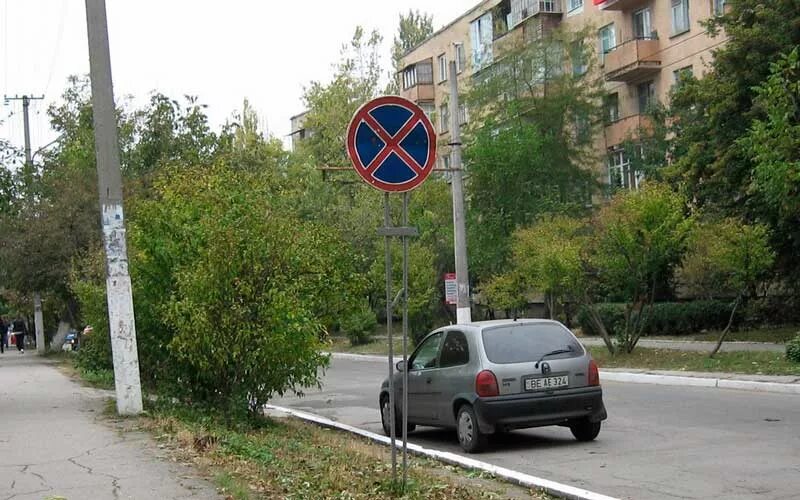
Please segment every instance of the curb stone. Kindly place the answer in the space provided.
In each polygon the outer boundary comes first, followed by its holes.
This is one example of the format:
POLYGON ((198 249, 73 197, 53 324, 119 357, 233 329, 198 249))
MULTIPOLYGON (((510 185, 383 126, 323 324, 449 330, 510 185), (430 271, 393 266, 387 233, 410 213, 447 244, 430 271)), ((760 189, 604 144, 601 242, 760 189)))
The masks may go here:
MULTIPOLYGON (((730 379, 730 378, 699 377, 670 375, 649 374, 601 370, 600 374, 603 380, 617 382, 637 383, 661 385, 688 386, 724 389, 731 389, 758 392, 789 394, 800 394, 800 383, 785 383, 730 379)), ((331 353, 332 357, 343 359, 386 362, 387 357, 383 356, 343 353, 331 353)), ((395 360, 401 360, 402 356, 395 356, 395 360)))
MULTIPOLYGON (((469 458, 453 453, 423 447, 409 442, 407 446, 408 451, 414 454, 432 458, 451 465, 455 465, 466 469, 477 470, 489 473, 504 480, 524 487, 540 489, 549 494, 570 500, 618 500, 618 499, 579 488, 563 484, 469 458)), ((277 411, 325 427, 332 428, 356 434, 375 442, 391 446, 390 438, 345 424, 339 423, 317 415, 274 405, 266 404, 263 409, 270 411, 277 411)), ((395 447, 402 450, 402 440, 396 440, 395 447)))

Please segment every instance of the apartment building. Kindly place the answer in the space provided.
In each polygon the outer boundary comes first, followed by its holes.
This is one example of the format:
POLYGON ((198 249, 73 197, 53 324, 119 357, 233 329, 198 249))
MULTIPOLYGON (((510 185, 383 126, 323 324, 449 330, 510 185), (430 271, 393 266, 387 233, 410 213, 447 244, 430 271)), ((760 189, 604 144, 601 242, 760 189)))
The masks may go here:
MULTIPOLYGON (((449 167, 449 115, 447 105, 449 78, 458 77, 460 90, 468 87, 474 74, 501 55, 504 44, 511 39, 527 39, 531 36, 545 36, 548 30, 557 26, 576 31, 587 27, 596 36, 590 41, 596 48, 606 89, 606 124, 597 144, 598 151, 606 160, 604 164, 595 166, 601 179, 610 185, 634 189, 642 179, 632 171, 621 145, 629 136, 634 138, 640 127, 647 127, 646 109, 656 101, 666 102, 670 90, 684 74, 703 76, 711 60, 713 49, 725 41, 723 36, 709 37, 701 25, 702 21, 723 11, 725 0, 484 0, 438 31, 404 56, 401 77, 401 95, 419 104, 433 119, 440 137, 440 167, 449 167), (448 75, 448 69, 451 60, 456 60, 457 75, 448 75)), ((469 119, 467 109, 461 109, 462 123, 469 119)))

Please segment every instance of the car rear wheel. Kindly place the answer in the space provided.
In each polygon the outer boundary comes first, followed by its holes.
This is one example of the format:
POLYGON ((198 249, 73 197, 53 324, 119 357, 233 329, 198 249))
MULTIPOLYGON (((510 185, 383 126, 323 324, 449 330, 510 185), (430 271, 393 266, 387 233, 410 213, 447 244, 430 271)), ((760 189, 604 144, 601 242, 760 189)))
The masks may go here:
POLYGON ((591 422, 587 419, 581 419, 570 423, 570 429, 574 437, 579 441, 586 442, 594 440, 599 434, 601 427, 601 422, 591 422))
MULTIPOLYGON (((391 430, 390 423, 391 419, 390 412, 390 404, 388 394, 381 397, 380 403, 381 419, 383 431, 386 436, 391 436, 391 430)), ((399 411, 395 411, 395 427, 396 437, 402 437, 402 415, 399 411)), ((407 423, 407 432, 415 431, 416 425, 411 423, 407 423)))
POLYGON ((486 445, 488 436, 480 431, 476 415, 472 406, 464 403, 459 409, 457 416, 457 432, 459 443, 466 452, 471 453, 475 453, 481 451, 486 445))

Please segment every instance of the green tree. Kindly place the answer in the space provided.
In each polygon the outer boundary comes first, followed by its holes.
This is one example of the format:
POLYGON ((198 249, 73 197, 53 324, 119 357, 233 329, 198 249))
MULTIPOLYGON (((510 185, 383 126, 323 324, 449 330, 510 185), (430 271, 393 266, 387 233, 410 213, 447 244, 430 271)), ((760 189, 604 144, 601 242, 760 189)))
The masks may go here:
POLYGON ((689 248, 684 258, 681 273, 684 282, 691 290, 709 295, 714 292, 721 293, 731 293, 735 296, 729 320, 710 356, 713 357, 719 350, 732 325, 737 308, 752 294, 756 285, 765 279, 774 261, 775 255, 769 246, 769 230, 764 224, 749 225, 735 219, 725 219, 717 222, 709 222, 698 225, 694 230, 690 240, 689 248))
POLYGON ((716 50, 708 72, 700 79, 687 78, 676 89, 670 106, 672 143, 670 153, 673 159, 669 179, 684 186, 688 195, 704 212, 722 217, 739 217, 749 221, 762 221, 770 225, 773 245, 778 253, 778 264, 789 284, 798 283, 794 277, 800 270, 797 262, 796 225, 779 224, 775 219, 771 198, 754 185, 757 160, 753 150, 743 138, 749 134, 756 120, 764 122, 769 120, 767 108, 759 102, 759 95, 754 89, 767 83, 774 64, 800 44, 800 9, 796 0, 758 1, 732 0, 726 3, 725 14, 711 19, 707 25, 708 30, 720 39, 726 37, 726 42, 716 50))
POLYGON ((303 98, 308 110, 305 121, 305 127, 314 132, 302 142, 301 151, 307 154, 317 162, 317 166, 348 166, 349 161, 346 155, 345 137, 348 124, 357 109, 363 104, 378 94, 381 74, 379 52, 382 36, 376 31, 372 31, 368 36, 360 25, 356 29, 351 41, 342 47, 341 59, 334 67, 334 76, 329 84, 314 81, 306 88, 303 98))
POLYGON ((601 284, 609 291, 622 297, 626 303, 624 320, 625 324, 617 329, 618 343, 627 352, 632 352, 642 334, 647 316, 651 311, 659 284, 670 280, 675 267, 681 260, 694 219, 687 214, 685 198, 663 185, 649 183, 642 190, 618 193, 609 205, 602 208, 594 223, 596 233, 590 262, 601 284))
POLYGON ((465 162, 469 171, 469 181, 467 185, 469 226, 482 230, 469 232, 471 267, 478 280, 502 273, 510 254, 510 236, 517 228, 532 224, 540 216, 547 213, 580 214, 585 210, 593 190, 595 177, 590 168, 595 162, 592 143, 601 121, 601 82, 591 76, 594 59, 588 44, 581 43, 587 33, 556 31, 545 37, 506 49, 501 59, 483 70, 468 92, 466 100, 471 116, 478 117, 468 129, 465 162), (564 60, 573 60, 574 71, 565 71, 564 60))
POLYGON ((800 251, 800 174, 800 50, 796 48, 771 66, 771 73, 766 82, 755 89, 756 93, 755 104, 766 116, 754 120, 748 133, 737 142, 754 165, 752 175, 751 192, 756 194, 764 203, 765 218, 782 237, 776 241, 782 254, 781 267, 796 266, 796 257, 800 251))
POLYGON ((431 15, 409 9, 407 14, 399 14, 399 22, 396 35, 393 40, 391 54, 394 72, 387 90, 387 94, 397 93, 399 88, 398 81, 398 75, 402 69, 402 58, 405 54, 428 38, 433 32, 433 19, 431 15))
POLYGON ((512 245, 514 269, 528 289, 543 293, 551 320, 555 318, 558 306, 563 306, 569 301, 579 300, 586 281, 583 266, 582 254, 586 244, 585 225, 579 220, 560 215, 552 217, 544 217, 531 227, 520 229, 514 233, 512 245))

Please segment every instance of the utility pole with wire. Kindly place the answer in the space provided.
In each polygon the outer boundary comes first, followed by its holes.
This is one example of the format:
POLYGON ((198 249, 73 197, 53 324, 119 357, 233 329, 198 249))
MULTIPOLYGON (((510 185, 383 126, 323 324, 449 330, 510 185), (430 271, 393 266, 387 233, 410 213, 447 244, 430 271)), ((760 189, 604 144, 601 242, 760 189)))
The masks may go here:
POLYGON ((461 156, 460 115, 456 62, 454 60, 449 62, 450 90, 449 102, 450 110, 451 157, 452 181, 452 192, 455 256, 455 261, 457 288, 457 323, 462 324, 471 322, 471 316, 466 231, 463 186, 463 172, 461 156))
MULTIPOLYGON (((3 96, 6 102, 14 100, 21 100, 23 105, 24 143, 25 141, 25 164, 23 170, 23 178, 28 191, 28 202, 32 204, 34 200, 33 195, 32 187, 34 175, 34 167, 32 161, 32 150, 30 136, 29 109, 31 100, 42 100, 45 96, 32 96, 24 95, 11 97, 3 96)), ((41 293, 36 291, 33 298, 34 304, 34 313, 35 339, 38 353, 45 353, 47 349, 44 332, 42 306, 41 293)))
POLYGON ((138 415, 143 410, 131 284, 128 266, 123 206, 122 180, 110 58, 105 0, 85 0, 86 7, 96 155, 101 219, 106 258, 107 299, 115 381, 117 412, 121 415, 138 415))

